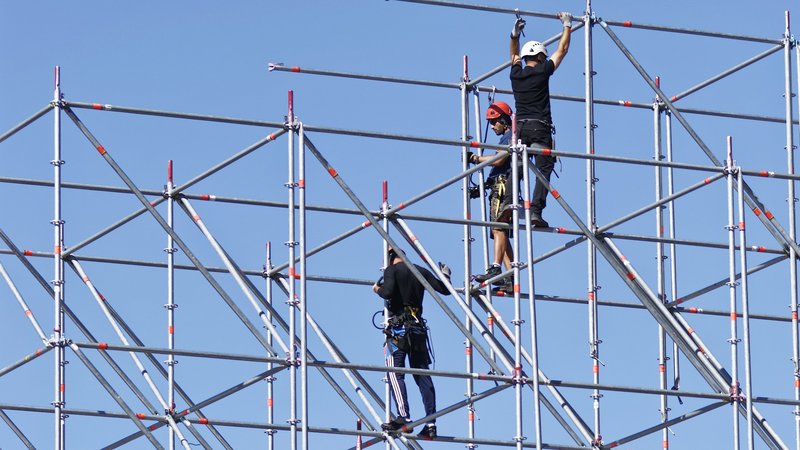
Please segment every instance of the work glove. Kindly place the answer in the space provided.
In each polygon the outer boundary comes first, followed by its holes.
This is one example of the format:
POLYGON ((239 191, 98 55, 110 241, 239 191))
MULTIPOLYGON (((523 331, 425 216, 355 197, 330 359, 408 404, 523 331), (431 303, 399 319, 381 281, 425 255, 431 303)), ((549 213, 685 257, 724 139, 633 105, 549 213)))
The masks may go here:
POLYGON ((572 16, 570 13, 566 12, 560 12, 557 17, 561 20, 564 27, 571 28, 572 26, 572 16))
POLYGON ((521 18, 517 18, 511 33, 511 38, 516 39, 518 39, 523 30, 525 26, 526 22, 525 20, 521 18))
POLYGON ((438 264, 439 268, 445 277, 449 280, 450 280, 451 274, 451 269, 445 264, 441 262, 438 262, 438 264))
POLYGON ((474 153, 470 151, 467 151, 466 156, 468 164, 469 163, 474 164, 476 163, 475 160, 474 160, 477 155, 474 153))

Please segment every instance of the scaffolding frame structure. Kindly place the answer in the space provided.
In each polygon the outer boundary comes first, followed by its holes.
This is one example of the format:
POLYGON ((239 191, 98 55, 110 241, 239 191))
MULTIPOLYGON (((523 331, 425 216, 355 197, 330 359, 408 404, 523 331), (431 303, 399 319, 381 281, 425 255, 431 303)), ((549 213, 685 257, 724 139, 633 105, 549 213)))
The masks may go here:
MULTIPOLYGON (((228 427, 265 431, 265 448, 310 449, 313 434, 350 436, 356 450, 381 443, 388 449, 420 449, 425 442, 411 433, 383 433, 379 424, 390 419, 388 372, 465 380, 466 398, 410 423, 411 428, 457 411, 467 411, 467 436, 439 436, 433 441, 463 445, 545 449, 616 448, 658 432, 664 449, 670 446, 669 428, 723 407, 731 406, 733 447, 800 448, 800 419, 795 420, 794 439, 779 435, 757 406, 781 405, 800 418, 800 350, 797 293, 796 209, 793 130, 798 123, 793 114, 792 59, 800 62, 800 49, 790 31, 788 11, 782 40, 599 19, 588 0, 583 16, 575 16, 572 32, 583 29, 585 96, 552 95, 553 100, 585 104, 585 152, 571 152, 512 143, 509 147, 486 144, 480 135, 482 119, 481 94, 512 92, 480 84, 509 67, 509 62, 471 80, 466 55, 459 84, 268 64, 270 71, 414 85, 459 91, 461 111, 461 136, 458 140, 306 125, 294 113, 293 91, 289 91, 286 120, 275 122, 65 100, 61 90, 60 68, 56 66, 53 102, 1 135, 0 143, 49 114, 53 114, 53 180, 1 177, 2 183, 53 189, 53 252, 25 250, 0 226, 2 263, 18 265, 53 299, 53 334, 48 336, 3 264, 0 274, 44 346, 0 369, 0 378, 47 354, 53 355, 53 400, 50 407, 0 403, 0 417, 26 448, 35 448, 30 437, 35 431, 18 426, 8 413, 27 412, 53 415, 53 449, 67 449, 68 416, 104 417, 131 421, 136 431, 102 447, 110 449, 146 439, 155 449, 191 448, 190 438, 204 448, 234 448, 224 436, 228 427), (405 255, 399 254, 436 304, 465 338, 464 372, 379 366, 350 361, 309 310, 307 282, 371 285, 372 281, 308 274, 307 259, 369 228, 379 234, 383 248, 409 248, 445 283, 454 301, 447 302, 435 291, 405 255), (164 190, 141 189, 77 114, 84 110, 253 126, 271 129, 268 135, 180 185, 174 182, 171 160, 164 190), (380 210, 370 210, 314 142, 314 134, 332 134, 453 147, 461 150, 461 172, 392 207, 385 182, 380 210), (768 44, 770 48, 676 95, 667 95, 613 30, 617 27, 768 44), (188 270, 200 274, 263 348, 263 354, 250 355, 175 348, 175 270, 188 270), (602 383, 599 308, 645 310, 658 324, 658 388, 602 383), (84 262, 167 269, 166 347, 147 345, 93 283, 84 262), (286 263, 274 264, 272 244, 268 242, 263 270, 242 268, 202 218, 193 203, 202 201, 287 209, 286 263), (780 51, 784 54, 784 118, 677 107, 676 102, 780 51), (734 163, 732 138, 728 138, 726 160, 718 159, 685 117, 690 114, 785 124, 786 172, 749 170, 734 163), (591 382, 551 378, 539 363, 537 305, 543 302, 586 305, 591 382), (282 139, 287 142, 287 202, 193 194, 189 188, 248 155, 282 139), (773 397, 760 395, 752 377, 750 321, 786 324, 792 329, 792 395, 773 397), (595 154, 595 105, 650 110, 653 115, 653 160, 595 154), (596 162, 652 167, 654 174, 654 201, 604 225, 597 222, 596 162), (65 244, 62 194, 64 189, 121 193, 136 196, 142 207, 74 245, 65 244), (654 93, 652 104, 594 98, 593 32, 599 26, 654 93), (674 201, 725 179, 728 243, 679 239, 674 201), (166 235, 165 262, 81 255, 80 251, 142 215, 154 221, 166 235), (181 387, 177 356, 258 363, 267 369, 201 401, 181 387), (63 182, 62 117, 66 116, 126 187, 63 182), (513 220, 510 225, 487 221, 485 202, 480 201, 479 220, 473 220, 469 177, 477 174, 480 199, 486 198, 482 170, 508 151, 512 159, 514 186, 513 220), (585 243, 587 298, 556 297, 537 293, 534 266, 585 243), (612 436, 601 415, 604 391, 658 396, 661 419, 657 424, 625 436, 612 436), (705 288, 677 297, 678 246, 728 250, 728 277, 705 288), (464 284, 456 287, 445 275, 409 221, 462 226, 464 284), (789 265, 790 316, 751 313, 747 277, 781 263, 789 265), (586 161, 585 217, 528 161, 533 155, 550 155, 586 161), (67 354, 75 356, 121 410, 116 411, 69 408, 66 395, 67 354), (316 370, 353 414, 354 428, 312 426, 309 422, 310 401, 309 369, 316 370), (267 405, 263 422, 208 418, 202 410, 264 380, 267 384, 267 405), (475 403, 512 388, 515 400, 507 409, 515 425, 515 435, 506 439, 480 438, 475 422, 475 403), (118 340, 117 344, 96 338, 89 325, 71 310, 65 288, 69 269, 82 281, 118 340), (477 285, 472 282, 474 271, 489 268, 488 229, 493 227, 507 227, 525 240, 514 239, 512 270, 477 285), (552 199, 575 224, 575 228, 530 229, 530 192, 536 179, 546 186, 552 199), (310 204, 306 200, 306 164, 320 164, 351 202, 352 209, 310 204), (687 313, 730 318, 730 362, 714 355, 686 318, 687 313), (311 212, 357 216, 364 222, 311 249, 306 225, 311 212), (461 219, 407 214, 415 204, 448 187, 461 184, 463 217, 461 219), (747 184, 748 178, 787 181, 788 225, 781 224, 747 184), (655 243, 657 282, 650 286, 616 244, 620 241, 655 243), (175 228, 175 207, 193 222, 223 266, 204 265, 175 228), (599 299, 598 266, 604 261, 640 304, 599 299), (674 161, 672 139, 674 121, 687 133, 711 162, 707 165, 674 161), (491 289, 492 281, 513 276, 513 319, 503 320, 492 298, 505 295, 491 289), (726 286, 730 302, 728 311, 685 307, 684 303, 726 286), (745 217, 755 217, 775 240, 775 248, 747 245, 745 217), (615 227, 647 214, 655 217, 655 235, 615 233, 615 227), (687 391, 680 384, 681 362, 687 362, 708 385, 708 391, 687 391), (567 389, 590 391, 592 418, 584 417, 563 393, 567 389), (575 237, 562 245, 533 254, 536 234, 553 233, 575 237), (273 400, 281 386, 288 400, 288 424, 277 423, 273 400), (141 390, 116 359, 126 352, 150 391, 141 390), (704 406, 672 416, 675 398, 703 399, 704 406), (705 176, 694 184, 677 190, 673 174, 680 170, 705 176), (465 157, 470 150, 498 152, 492 159, 471 167, 465 157), (51 280, 30 262, 33 257, 53 260, 51 280), (757 265, 748 265, 748 253, 771 253, 775 258, 757 265), (552 442, 549 420, 573 441, 552 442), (215 276, 231 276, 240 292, 233 294, 215 276), (383 389, 377 389, 365 376, 384 373, 383 389), (146 364, 164 377, 166 389, 159 388, 146 364), (166 445, 155 436, 156 429, 168 428, 166 445), (108 364, 99 367, 88 354, 93 351, 108 364), (175 253, 180 252, 191 264, 176 264, 175 253), (277 441, 277 433, 288 433, 288 444, 277 441), (276 374, 286 375, 288 383, 278 384, 276 374), (333 373, 339 371, 347 383, 338 382, 333 373), (526 395, 531 395, 531 408, 523 407, 526 395), (474 249, 476 229, 481 249, 474 249), (166 215, 156 208, 165 203, 166 215)), ((549 19, 556 14, 432 0, 398 0, 403 2, 549 19)), ((543 42, 547 45, 557 41, 559 34, 543 42)))

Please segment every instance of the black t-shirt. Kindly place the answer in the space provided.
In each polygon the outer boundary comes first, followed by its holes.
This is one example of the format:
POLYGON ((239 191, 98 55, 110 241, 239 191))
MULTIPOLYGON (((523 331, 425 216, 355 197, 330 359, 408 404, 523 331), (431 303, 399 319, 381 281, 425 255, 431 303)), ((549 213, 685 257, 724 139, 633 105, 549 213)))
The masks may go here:
MULTIPOLYGON (((422 313, 422 302, 425 290, 422 284, 416 279, 404 262, 391 265, 384 270, 384 282, 377 292, 380 297, 388 300, 388 309, 391 316, 398 316, 402 314, 405 304, 420 309, 420 316, 422 313)), ((436 291, 442 294, 450 294, 443 282, 438 279, 428 270, 415 264, 415 266, 436 291)))
POLYGON ((550 107, 549 79, 555 70, 555 65, 550 59, 533 67, 516 64, 511 67, 510 78, 515 100, 517 119, 536 119, 552 123, 550 107))

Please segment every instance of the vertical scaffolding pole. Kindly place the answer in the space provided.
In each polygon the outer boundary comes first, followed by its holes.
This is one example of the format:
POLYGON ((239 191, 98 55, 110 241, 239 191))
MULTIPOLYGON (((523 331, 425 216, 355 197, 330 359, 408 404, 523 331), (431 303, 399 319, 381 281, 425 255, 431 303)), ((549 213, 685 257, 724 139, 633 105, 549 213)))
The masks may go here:
MULTIPOLYGON (((792 112, 791 71, 791 48, 794 44, 793 38, 790 31, 790 12, 785 11, 785 38, 784 47, 785 83, 784 87, 785 105, 785 122, 787 165, 788 174, 794 174, 793 116, 792 112)), ((800 400, 800 347, 798 319, 797 266, 797 252, 790 245, 789 250, 790 286, 790 305, 792 321, 792 336, 794 371, 794 392, 795 400, 800 400)), ((788 180, 787 185, 788 191, 789 219, 788 232, 791 240, 796 242, 796 209, 795 184, 793 180, 788 180)), ((796 449, 800 450, 800 407, 795 407, 794 413, 795 417, 796 449)), ((800 84, 800 76, 797 80, 800 84)))
MULTIPOLYGON (((469 136, 469 91, 468 56, 464 54, 462 81, 460 85, 461 103, 461 136, 463 143, 471 140, 469 136)), ((464 293, 469 292, 471 275, 471 228, 466 223, 463 227, 463 233, 464 293)), ((465 176, 462 180, 463 216, 466 221, 471 219, 470 207, 469 178, 465 176)), ((466 372, 471 373, 473 369, 472 348, 468 338, 465 342, 465 356, 466 372)), ((467 429, 469 439, 474 438, 474 426, 472 404, 470 401, 467 418, 467 429)), ((465 395, 468 400, 474 395, 473 380, 467 378, 465 395)), ((462 171, 468 170, 469 162, 466 155, 468 150, 468 146, 462 146, 462 171)), ((467 333, 472 334, 472 325, 468 318, 464 318, 467 333)), ((468 308, 472 310, 472 298, 469 294, 464 296, 468 308)), ((471 443, 466 448, 473 448, 471 443)))
MULTIPOLYGON (((512 134, 512 140, 514 144, 512 148, 512 227, 514 238, 512 243, 513 253, 512 263, 513 273, 514 329, 515 344, 514 355, 514 375, 516 410, 516 449, 521 450, 524 439, 523 434, 522 409, 522 388, 524 384, 522 380, 521 347, 521 328, 523 321, 520 315, 520 278, 519 245, 519 160, 522 143, 517 140, 516 118, 515 114, 512 118, 513 129, 512 134)), ((530 233, 530 221, 526 225, 526 233, 530 233)))
POLYGON ((288 279, 289 297, 287 303, 289 307, 289 344, 286 357, 289 365, 290 380, 290 416, 289 420, 291 449, 297 450, 297 367, 295 358, 296 338, 296 317, 297 297, 295 291, 295 248, 296 244, 295 237, 295 197, 294 150, 295 146, 293 129, 295 125, 293 110, 293 91, 289 90, 288 95, 288 109, 287 124, 289 128, 288 139, 288 179, 286 185, 288 189, 288 240, 286 244, 288 248, 289 274, 288 279))
MULTIPOLYGON (((667 389, 666 372, 666 333, 663 327, 658 325, 658 373, 660 389, 667 389)), ((654 160, 659 161, 663 160, 662 150, 661 105, 657 97, 653 104, 654 136, 654 160)), ((657 242, 656 247, 657 292, 660 302, 666 303, 665 287, 664 246, 663 242, 657 242)), ((662 174, 662 168, 658 165, 655 169, 655 200, 660 201, 663 195, 662 174)), ((655 210, 656 216, 656 234, 657 238, 663 238, 664 229, 663 218, 663 208, 658 206, 655 210)), ((668 422, 668 403, 666 395, 660 395, 660 412, 662 424, 668 422)), ((662 448, 667 449, 669 445, 669 429, 665 426, 662 430, 662 448)), ((660 87, 660 78, 656 76, 656 85, 660 87)))
POLYGON ((745 393, 747 428, 747 436, 748 450, 754 450, 753 417, 752 391, 750 348, 750 327, 748 282, 747 263, 745 215, 743 191, 743 181, 741 168, 737 169, 737 178, 740 246, 739 250, 740 254, 741 288, 743 323, 744 362, 745 382, 745 393))
MULTIPOLYGON (((670 303, 674 304, 678 301, 677 274, 677 245, 673 242, 669 244, 670 276, 670 303)), ((668 162, 673 162, 672 131, 672 119, 670 110, 665 110, 666 148, 666 157, 668 162)), ((673 372, 673 390, 678 390, 680 386, 680 352, 677 343, 673 342, 672 350, 673 372)), ((676 218, 674 201, 669 201, 668 206, 669 238, 672 240, 676 239, 676 218)), ((675 193, 674 188, 673 167, 667 167, 667 193, 670 197, 675 193)))
POLYGON ((300 364, 301 386, 301 423, 302 445, 303 450, 308 450, 308 382, 307 378, 308 372, 307 337, 308 315, 307 297, 306 232, 306 201, 305 178, 305 159, 304 130, 302 122, 299 122, 298 166, 299 220, 300 272, 300 312, 301 316, 300 329, 300 364))
MULTIPOLYGON (((176 250, 173 245, 173 240, 172 235, 167 233, 167 246, 164 250, 167 254, 167 303, 165 307, 167 311, 167 333, 168 347, 170 350, 174 349, 175 340, 174 337, 174 311, 177 306, 174 302, 174 254, 176 250)), ((172 196, 174 187, 173 178, 173 160, 168 161, 166 194, 168 198, 167 203, 167 221, 169 228, 174 230, 174 200, 172 196)), ((170 412, 175 412, 175 403, 174 392, 175 388, 174 367, 177 363, 173 354, 169 354, 165 363, 167 366, 168 390, 168 405, 170 412)), ((175 450, 175 432, 171 427, 169 430, 169 450, 175 450)))
MULTIPOLYGON (((589 335, 589 353, 592 363, 593 383, 600 384, 599 344, 600 344, 598 327, 597 294, 599 288, 597 284, 597 258, 596 249, 591 241, 587 241, 587 295, 589 335)), ((594 118, 593 78, 595 74, 593 67, 593 39, 592 35, 594 16, 590 0, 586 0, 586 8, 584 32, 585 33, 584 46, 585 59, 584 64, 585 86, 585 127, 586 153, 590 155, 594 154, 594 131, 596 127, 594 118)), ((593 159, 586 159, 586 224, 594 232, 597 228, 595 202, 596 184, 598 180, 595 175, 595 163, 593 159)), ((594 389, 591 396, 593 404, 594 418, 594 436, 593 443, 598 445, 602 442, 600 418, 600 399, 602 395, 599 390, 594 389)))
POLYGON ((734 204, 733 181, 734 171, 732 153, 732 138, 728 135, 727 142, 726 176, 727 184, 727 209, 728 225, 725 227, 728 233, 729 280, 727 284, 729 288, 730 316, 730 336, 729 340, 731 356, 731 384, 730 389, 733 419, 733 449, 738 450, 740 447, 739 416, 740 398, 739 393, 738 370, 738 341, 736 295, 736 289, 737 285, 735 263, 735 231, 737 227, 734 222, 734 204))
MULTIPOLYGON (((385 213, 389 210, 388 197, 388 183, 385 179, 382 184, 382 198, 381 211, 383 216, 381 224, 385 233, 389 234, 388 219, 385 213)), ((384 422, 387 423, 391 420, 391 407, 389 377, 389 372, 385 372, 383 380, 384 382, 384 403, 385 407, 384 416, 384 422)), ((383 239, 382 244, 382 252, 383 272, 387 268, 390 262, 388 258, 388 249, 389 245, 387 241, 383 239)), ((384 301, 383 314, 384 321, 382 326, 385 330, 389 325, 388 319, 389 313, 387 304, 384 301)), ((389 360, 392 356, 389 352, 389 347, 385 343, 384 348, 387 367, 390 367, 389 360)), ((385 444, 386 450, 391 448, 390 442, 386 439, 385 444)))
POLYGON ((64 318, 62 304, 64 300, 64 265, 61 255, 64 243, 64 222, 61 215, 61 166, 64 162, 61 158, 61 106, 62 96, 60 86, 60 66, 55 66, 54 74, 55 78, 53 103, 54 109, 54 157, 51 163, 54 175, 54 217, 51 223, 54 227, 54 277, 53 281, 55 305, 54 310, 54 330, 53 339, 55 347, 54 358, 54 399, 52 403, 54 407, 55 444, 54 448, 61 450, 65 449, 65 417, 62 411, 65 405, 65 364, 64 341, 64 318))
MULTIPOLYGON (((274 385, 275 377, 271 375, 264 380, 267 382, 267 423, 274 424, 274 385)), ((273 287, 272 277, 266 276, 266 297, 269 307, 267 310, 267 320, 272 324, 273 287)), ((267 274, 273 267, 271 255, 271 241, 266 242, 266 262, 264 268, 264 273, 267 274)), ((267 435, 268 450, 275 450, 275 441, 274 437, 276 430, 268 428, 265 432, 267 435)), ((273 342, 272 333, 267 333, 267 342, 271 348, 273 342)), ((270 361, 267 365, 267 370, 271 371, 275 365, 270 361)))
MULTIPOLYGON (((530 229, 526 227, 526 259, 528 263, 528 289, 529 317, 531 324, 531 350, 530 357, 532 369, 532 381, 534 416, 535 442, 537 450, 541 450, 542 446, 540 404, 538 349, 538 343, 535 298, 534 267, 532 263, 533 259, 533 235, 530 229)), ((529 166, 530 161, 527 146, 523 150, 522 159, 525 219, 526 224, 531 224, 531 198, 529 166)))

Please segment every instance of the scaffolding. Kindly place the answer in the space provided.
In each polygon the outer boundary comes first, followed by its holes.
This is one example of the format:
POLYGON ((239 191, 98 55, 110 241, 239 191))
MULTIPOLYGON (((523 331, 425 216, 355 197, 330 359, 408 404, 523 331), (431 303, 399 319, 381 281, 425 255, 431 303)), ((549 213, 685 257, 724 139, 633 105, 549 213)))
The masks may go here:
MULTIPOLYGON (((440 398, 436 414, 415 419, 409 427, 466 412, 466 433, 450 427, 429 445, 461 444, 469 448, 608 449, 653 438, 663 448, 670 448, 671 431, 729 407, 731 434, 715 431, 714 442, 739 448, 800 449, 800 344, 798 336, 796 211, 793 130, 792 59, 800 60, 787 11, 781 40, 600 19, 588 0, 583 16, 576 16, 572 31, 584 33, 584 96, 552 95, 553 100, 584 104, 585 149, 580 151, 488 144, 482 136, 482 94, 512 94, 507 90, 481 84, 509 67, 509 62, 471 79, 466 55, 458 84, 271 64, 268 71, 361 80, 458 91, 461 111, 460 139, 450 139, 311 125, 299 119, 290 90, 284 121, 267 121, 75 101, 62 95, 60 69, 56 67, 52 102, 0 136, 0 144, 52 112, 53 138, 52 180, 0 177, 2 185, 52 189, 53 252, 25 250, 0 219, 0 275, 40 340, 41 347, 0 369, 0 377, 33 371, 41 357, 52 352, 52 403, 48 406, 2 402, 0 416, 25 448, 41 447, 40 429, 19 424, 28 412, 52 417, 52 447, 61 450, 69 446, 115 448, 145 439, 155 448, 235 448, 231 430, 265 433, 257 439, 267 448, 363 448, 379 444, 391 449, 419 449, 430 444, 410 433, 386 433, 379 426, 391 418, 388 372, 431 375, 441 384, 464 383, 464 399, 440 398), (374 255, 382 254, 385 268, 387 247, 404 248, 446 283, 450 299, 437 293, 411 263, 411 271, 426 288, 428 309, 438 311, 433 329, 450 327, 464 339, 464 370, 393 368, 354 361, 345 354, 341 328, 354 327, 346 318, 319 318, 314 310, 323 296, 309 284, 350 285, 364 292, 374 281, 309 273, 309 260, 344 242, 373 232, 374 255), (177 182, 170 159, 164 189, 143 189, 82 117, 84 110, 217 123, 268 129, 268 134, 184 182, 177 182), (384 181, 380 207, 371 210, 332 161, 336 160, 316 138, 325 135, 342 135, 364 140, 394 141, 461 150, 460 165, 449 178, 393 205, 384 181), (666 94, 613 29, 618 28, 765 44, 769 48, 675 95, 666 94), (675 103, 783 50, 785 117, 678 107, 675 103), (605 383, 600 320, 603 311, 632 311, 657 329, 657 377, 631 385, 605 383), (191 283, 204 283, 245 328, 237 336, 256 348, 251 354, 196 349, 188 332, 185 347, 176 344, 176 319, 195 306, 188 300, 178 312, 176 271, 192 273, 191 283), (742 167, 734 159, 733 138, 727 137, 724 160, 715 154, 686 117, 693 115, 784 125, 786 171, 742 167), (258 199, 194 193, 192 188, 248 156, 280 145, 287 144, 286 202, 278 201, 274 184, 258 199), (96 279, 109 266, 122 266, 127 274, 153 267, 166 272, 166 336, 135 328, 125 319, 130 303, 118 289, 107 299, 96 279), (652 159, 596 152, 595 105, 652 112, 652 159), (563 369, 553 373, 540 352, 559 345, 542 337, 541 306, 585 306, 583 345, 588 342, 588 361, 576 363, 588 380, 563 369), (263 269, 237 257, 215 222, 202 219, 210 203, 286 211, 286 226, 268 221, 260 236, 244 236, 266 250, 263 269), (121 194, 136 197, 138 209, 74 244, 66 244, 63 191, 121 194), (598 218, 598 190, 598 163, 652 169, 653 200, 602 225, 598 218), (598 26, 655 95, 651 103, 595 98, 594 31, 598 26), (93 148, 123 187, 63 181, 62 120, 65 116, 83 138, 93 148), (85 248, 116 234, 139 217, 145 217, 166 242, 163 262, 87 254, 85 248), (678 237, 678 200, 714 188, 723 193, 724 227, 712 241, 678 237), (791 329, 791 364, 777 375, 784 388, 774 389, 755 376, 752 349, 755 322, 791 329), (586 298, 541 293, 534 269, 585 246, 586 298), (507 152, 511 154, 516 199, 511 225, 487 221, 483 169, 507 152), (541 154, 585 162, 585 215, 528 161, 541 154), (688 292, 678 290, 679 249, 709 249, 728 266, 722 279, 688 292), (750 296, 751 276, 788 265, 788 315, 750 311, 773 293, 750 296), (461 227, 462 254, 460 284, 450 283, 437 264, 442 245, 427 239, 423 224, 461 227), (514 233, 512 270, 477 285, 472 276, 488 269, 491 227, 509 227, 514 233), (70 416, 124 422, 129 426, 115 441, 70 443, 70 416), (193 359, 214 363, 221 372, 234 363, 258 372, 222 390, 201 389, 204 370, 181 368, 178 361, 193 359), (549 213, 557 209, 573 225, 531 230, 530 193, 537 178, 551 193, 549 213), (619 414, 617 393, 634 395, 658 410, 659 421, 631 430, 610 419, 619 414), (97 409, 75 408, 66 395, 69 372, 92 377, 108 398, 97 409), (461 218, 413 214, 413 206, 438 193, 460 186, 461 218), (359 217, 355 226, 314 246, 308 235, 312 215, 359 217), (306 183, 314 173, 326 173, 350 202, 350 207, 310 204, 306 196, 323 183, 306 183), (756 192, 762 183, 786 180, 788 206, 783 224, 756 192), (694 315, 727 318, 730 361, 723 361, 719 342, 700 339, 709 322, 695 323, 694 315), (673 152, 674 129, 686 134, 710 163, 679 162, 673 152), (35 283, 53 300, 52 335, 40 324, 49 323, 24 297, 41 297, 17 285, 35 283), (259 418, 230 418, 246 403, 238 393, 262 385, 267 407, 250 408, 259 418), (624 288, 637 302, 600 299, 600 275, 624 288), (727 286, 727 310, 687 306, 727 286), (634 243, 655 244, 655 266, 622 251, 634 243), (775 241, 772 245, 748 245, 747 218, 775 241), (618 232, 622 224, 643 224, 642 217, 655 218, 654 235, 618 232), (491 282, 509 275, 514 279, 513 296, 492 290, 491 282), (497 152, 497 156, 472 167, 465 157, 470 150, 497 152), (513 423, 513 427, 480 427, 478 409, 486 402, 486 419, 513 423), (175 225, 181 218, 195 225, 200 241, 175 225), (319 414, 331 397, 343 405, 335 414, 319 414), (87 315, 76 299, 93 301, 99 310, 87 315), (52 279, 35 261, 53 260, 52 279), (277 265, 275 242, 287 248, 277 265), (223 266, 206 265, 204 258, 217 258, 223 266), (476 184, 479 201, 469 197, 476 184), (681 185, 699 172, 701 179, 681 185), (80 362, 68 367, 68 355, 80 362)), ((404 2, 552 20, 556 14, 433 0, 400 0, 404 2)), ((578 184, 573 174, 560 183, 578 184)), ((583 270, 569 267, 576 280, 583 270)))

